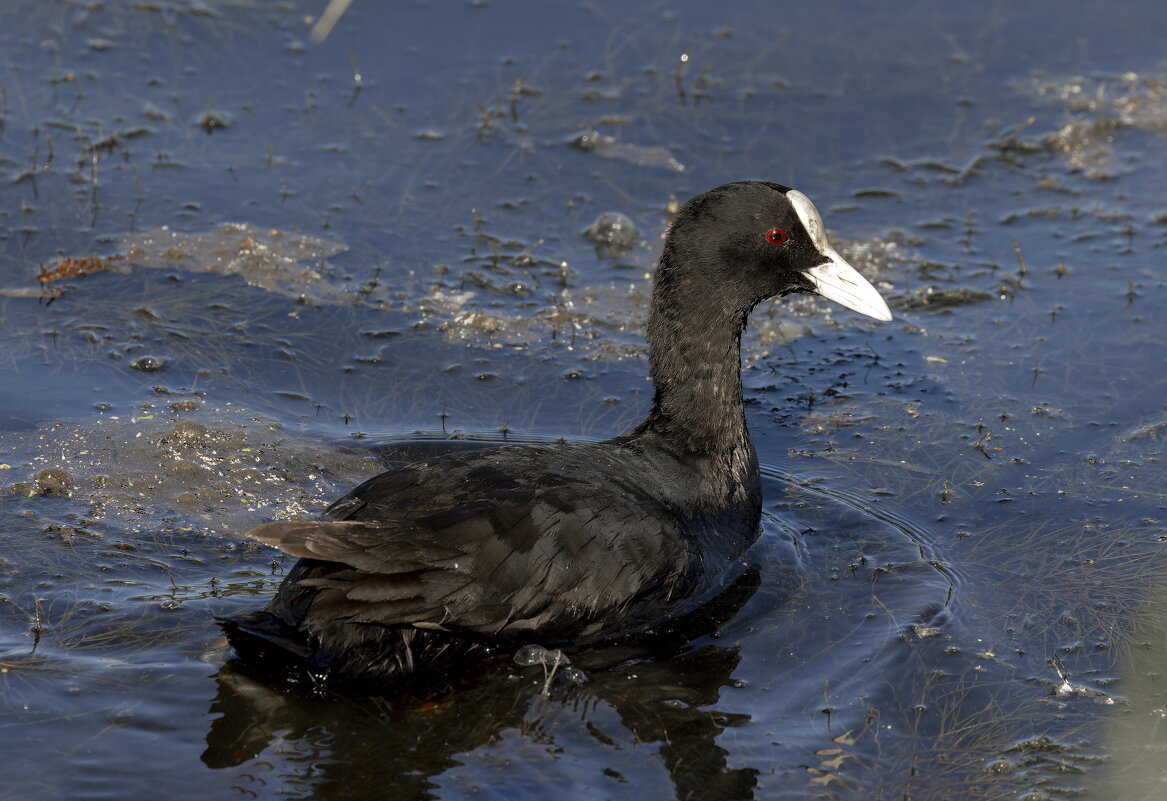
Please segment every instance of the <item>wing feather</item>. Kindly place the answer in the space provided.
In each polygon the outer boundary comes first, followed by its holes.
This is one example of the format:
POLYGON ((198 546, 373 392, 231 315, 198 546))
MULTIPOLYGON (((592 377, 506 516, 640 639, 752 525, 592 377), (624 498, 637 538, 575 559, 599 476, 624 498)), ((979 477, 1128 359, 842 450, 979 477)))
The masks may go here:
POLYGON ((650 498, 630 492, 622 483, 604 480, 590 460, 546 466, 546 451, 522 447, 497 451, 478 460, 451 462, 445 472, 441 460, 376 477, 328 509, 326 520, 267 522, 248 535, 292 555, 329 564, 319 576, 307 575, 297 583, 313 592, 311 618, 489 634, 583 630, 607 610, 625 607, 638 597, 681 579, 692 562, 687 539, 676 530, 675 518, 650 498))

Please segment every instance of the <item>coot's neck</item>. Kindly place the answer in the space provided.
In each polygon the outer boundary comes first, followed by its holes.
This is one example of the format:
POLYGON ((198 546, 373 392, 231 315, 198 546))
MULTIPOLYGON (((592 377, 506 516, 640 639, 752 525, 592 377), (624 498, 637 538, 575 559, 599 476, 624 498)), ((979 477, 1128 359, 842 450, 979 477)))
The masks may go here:
POLYGON ((652 430, 679 451, 698 457, 712 457, 720 461, 726 459, 741 466, 746 451, 752 452, 745 420, 740 369, 740 339, 750 308, 724 308, 716 294, 702 292, 691 274, 681 281, 669 280, 667 256, 662 262, 655 284, 647 333, 652 378, 655 389, 654 406, 641 428, 652 430))

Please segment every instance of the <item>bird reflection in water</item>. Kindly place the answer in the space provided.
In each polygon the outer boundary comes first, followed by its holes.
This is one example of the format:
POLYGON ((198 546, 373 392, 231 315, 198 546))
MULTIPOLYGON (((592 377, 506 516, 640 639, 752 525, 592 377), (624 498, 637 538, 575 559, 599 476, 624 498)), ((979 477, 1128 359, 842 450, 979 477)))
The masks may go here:
MULTIPOLYGON (((726 728, 748 724, 749 716, 716 710, 723 687, 732 687, 740 656, 737 645, 721 646, 711 635, 731 621, 761 586, 761 568, 752 564, 715 599, 651 634, 570 654, 573 665, 587 673, 585 682, 554 681, 544 697, 545 672, 539 664, 523 669, 512 662, 513 654, 496 653, 440 683, 430 680, 410 691, 394 686, 392 696, 291 687, 248 674, 248 667, 236 659, 221 668, 203 762, 213 769, 239 769, 243 794, 268 795, 276 784, 310 791, 314 799, 391 797, 405 799, 438 798, 439 776, 464 764, 464 754, 499 744, 510 731, 552 749, 557 737, 584 734, 602 749, 595 752, 596 772, 619 778, 619 771, 607 766, 617 752, 635 744, 659 743, 659 764, 671 779, 676 798, 753 799, 757 781, 755 768, 730 768, 718 738, 726 728)), ((637 774, 648 770, 639 751, 637 774)), ((582 753, 576 740, 572 752, 582 753)))

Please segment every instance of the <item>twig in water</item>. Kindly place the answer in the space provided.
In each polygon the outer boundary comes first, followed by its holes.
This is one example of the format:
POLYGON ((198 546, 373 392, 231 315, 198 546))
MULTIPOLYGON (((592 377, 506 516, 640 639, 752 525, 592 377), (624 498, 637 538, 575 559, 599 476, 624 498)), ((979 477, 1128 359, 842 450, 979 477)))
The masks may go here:
POLYGON ((1023 278, 1027 273, 1027 269, 1023 259, 1020 247, 1015 237, 1012 241, 1012 246, 1016 256, 1019 265, 1018 276, 1023 278))
POLYGON ((347 106, 350 107, 355 103, 363 88, 363 76, 360 70, 355 54, 350 52, 348 55, 353 71, 354 91, 347 106))
POLYGON ((683 84, 683 74, 684 68, 689 59, 688 53, 682 53, 674 72, 674 80, 678 96, 682 104, 686 103, 686 95, 683 84))
POLYGON ((328 36, 335 25, 343 15, 353 0, 330 0, 326 8, 310 31, 309 36, 310 40, 315 43, 320 43, 328 36))

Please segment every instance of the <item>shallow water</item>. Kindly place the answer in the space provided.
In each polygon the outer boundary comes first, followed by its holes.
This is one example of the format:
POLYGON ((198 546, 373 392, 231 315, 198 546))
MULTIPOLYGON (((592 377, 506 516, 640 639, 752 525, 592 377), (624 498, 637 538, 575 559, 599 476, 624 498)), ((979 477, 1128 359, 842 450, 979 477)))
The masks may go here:
POLYGON ((1157 798, 1164 793, 1165 470, 1164 304, 1167 293, 1167 72, 1160 41, 1167 11, 1154 3, 864 7, 618 3, 354 4, 322 44, 310 43, 307 20, 323 3, 28 3, 0 11, 0 426, 0 796, 18 798, 467 798, 1157 798), (451 686, 386 698, 323 697, 257 682, 233 669, 213 617, 262 604, 290 563, 241 535, 260 520, 314 513, 384 462, 424 449, 536 437, 603 438, 632 426, 649 402, 640 334, 651 271, 671 202, 739 177, 793 184, 817 201, 842 251, 889 296, 897 320, 880 326, 806 298, 757 310, 743 348, 749 422, 765 469, 766 519, 745 575, 711 608, 650 640, 570 656, 587 677, 580 685, 498 658, 451 686), (627 214, 640 233, 630 249, 598 247, 583 232, 606 212, 627 214))

